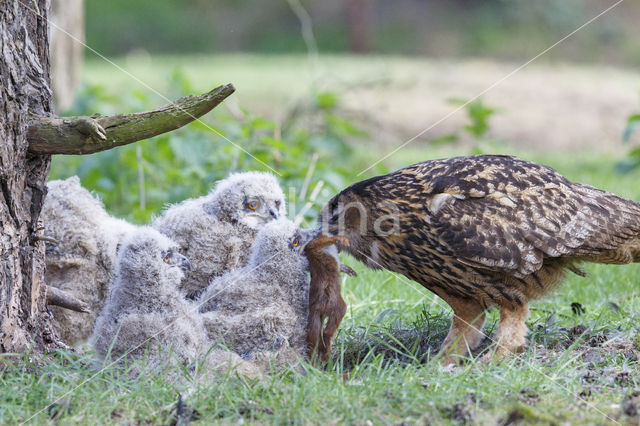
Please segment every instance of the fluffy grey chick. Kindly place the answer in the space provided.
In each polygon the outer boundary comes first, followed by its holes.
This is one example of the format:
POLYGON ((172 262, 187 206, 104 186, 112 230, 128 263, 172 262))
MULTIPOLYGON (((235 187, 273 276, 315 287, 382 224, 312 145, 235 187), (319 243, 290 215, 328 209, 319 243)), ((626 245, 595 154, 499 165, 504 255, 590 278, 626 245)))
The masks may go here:
POLYGON ((266 223, 286 215, 284 194, 275 177, 269 173, 259 172, 247 172, 233 175, 218 182, 214 188, 208 195, 171 206, 159 217, 154 220, 153 227, 177 242, 182 252, 191 261, 192 269, 183 281, 182 290, 191 298, 195 297, 208 285, 212 278, 246 264, 249 254, 249 248, 253 242, 257 230, 266 223))
POLYGON ((68 344, 77 344, 87 340, 91 334, 95 320, 102 308, 109 284, 112 280, 117 248, 124 236, 137 228, 123 220, 111 217, 106 211, 102 203, 87 190, 81 186, 78 177, 74 176, 64 180, 55 180, 47 183, 48 191, 41 214, 41 219, 44 225, 44 235, 56 242, 46 241, 46 265, 45 280, 49 286, 57 287, 89 306, 90 313, 81 313, 53 306, 50 307, 54 317, 54 326, 61 339, 68 344))
MULTIPOLYGON (((117 359, 123 356, 131 360, 147 358, 146 368, 153 368, 163 365, 187 364, 203 358, 211 346, 196 306, 182 297, 177 287, 190 267, 188 259, 178 252, 178 245, 151 227, 141 227, 125 239, 118 255, 114 281, 104 308, 96 322, 92 343, 96 352, 102 356, 110 355, 117 359)), ((215 349, 206 360, 208 366, 215 368, 240 366, 243 373, 251 372, 237 355, 215 349)))
POLYGON ((264 352, 290 351, 300 359, 306 356, 306 330, 308 306, 309 280, 307 274, 308 263, 303 251, 305 245, 315 237, 316 230, 301 230, 288 219, 282 218, 264 225, 260 230, 250 250, 250 258, 247 265, 215 278, 199 298, 200 307, 209 336, 212 341, 224 343, 243 356, 254 359, 264 352))
POLYGON ((168 238, 150 227, 142 227, 125 239, 118 255, 115 276, 102 312, 96 321, 92 342, 97 354, 105 356, 111 347, 112 356, 120 356, 131 350, 128 356, 136 358, 143 355, 148 346, 154 349, 159 347, 168 349, 172 347, 175 355, 183 362, 194 360, 206 346, 207 342, 202 323, 197 315, 193 315, 195 308, 179 294, 178 286, 189 266, 187 258, 179 253, 177 245, 168 238))

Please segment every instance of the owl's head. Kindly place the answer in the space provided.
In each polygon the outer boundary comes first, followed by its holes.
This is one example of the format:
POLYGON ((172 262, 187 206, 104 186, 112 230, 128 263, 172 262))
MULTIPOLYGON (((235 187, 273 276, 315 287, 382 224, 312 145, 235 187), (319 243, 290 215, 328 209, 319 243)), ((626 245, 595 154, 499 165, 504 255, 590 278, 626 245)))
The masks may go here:
POLYGON ((329 235, 338 235, 347 237, 350 240, 357 237, 358 235, 366 233, 370 216, 371 209, 369 208, 366 197, 362 197, 349 187, 332 198, 321 210, 318 222, 322 231, 329 235))
POLYGON ((277 265, 289 264, 289 266, 300 265, 306 266, 307 261, 304 252, 304 247, 318 235, 318 231, 313 229, 302 229, 297 226, 287 218, 281 218, 264 225, 257 234, 251 249, 251 254, 249 265, 257 267, 258 265, 271 264, 279 264, 277 265))
POLYGON ((205 211, 215 216, 220 220, 235 223, 239 223, 255 229, 268 222, 286 216, 285 199, 284 194, 273 174, 262 172, 246 172, 232 175, 225 179, 218 182, 209 196, 210 200, 205 206, 205 211))
POLYGON ((132 282, 140 286, 152 286, 158 283, 171 283, 177 288, 184 276, 186 271, 190 269, 190 264, 187 258, 179 253, 178 247, 174 242, 151 227, 141 227, 128 235, 119 249, 116 268, 116 276, 127 277, 126 282, 132 282))

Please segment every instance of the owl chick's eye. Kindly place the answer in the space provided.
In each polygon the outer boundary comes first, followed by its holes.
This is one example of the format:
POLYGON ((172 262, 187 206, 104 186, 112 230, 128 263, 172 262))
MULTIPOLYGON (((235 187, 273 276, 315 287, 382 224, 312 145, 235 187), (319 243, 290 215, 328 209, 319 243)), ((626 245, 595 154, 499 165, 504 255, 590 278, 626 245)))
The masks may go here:
POLYGON ((164 263, 169 263, 170 259, 170 258, 168 255, 164 257, 163 260, 164 263))
POLYGON ((247 203, 247 207, 252 210, 255 210, 258 206, 258 202, 256 201, 251 201, 247 203))
POLYGON ((296 247, 297 247, 300 243, 298 238, 295 238, 292 243, 293 246, 296 247))

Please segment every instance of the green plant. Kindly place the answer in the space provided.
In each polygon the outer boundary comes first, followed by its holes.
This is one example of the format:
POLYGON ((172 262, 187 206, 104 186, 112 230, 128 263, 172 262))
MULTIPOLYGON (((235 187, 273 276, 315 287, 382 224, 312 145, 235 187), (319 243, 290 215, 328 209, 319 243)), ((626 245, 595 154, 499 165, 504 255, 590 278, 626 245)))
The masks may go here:
POLYGON ((494 146, 502 141, 495 140, 489 136, 490 124, 490 119, 498 110, 492 107, 487 106, 480 97, 471 101, 457 98, 448 99, 448 103, 464 108, 468 119, 468 124, 465 124, 460 131, 442 136, 431 141, 435 145, 454 143, 460 140, 461 136, 464 134, 472 140, 472 154, 479 154, 494 150, 494 146))
MULTIPOLYGON (((184 128, 134 145, 126 146, 88 156, 56 156, 52 162, 51 179, 65 178, 77 173, 83 185, 99 195, 112 214, 140 223, 146 222, 166 204, 206 194, 215 182, 233 172, 251 170, 269 171, 277 173, 291 206, 289 212, 301 214, 300 220, 314 221, 319 207, 332 194, 344 187, 351 172, 347 164, 352 150, 347 141, 352 138, 364 138, 368 136, 341 113, 339 96, 333 93, 319 92, 301 102, 282 124, 251 113, 243 109, 233 114, 216 111, 184 128)), ((100 85, 86 85, 82 90, 70 115, 90 115, 96 112, 134 111, 155 107, 158 101, 140 90, 116 96, 100 85)), ((172 73, 169 97, 176 98, 192 92, 191 83, 181 71, 177 70, 172 73)))
POLYGON ((636 113, 629 116, 627 120, 627 123, 623 132, 622 138, 624 142, 628 142, 630 139, 632 134, 636 131, 640 129, 640 113, 636 113))
MULTIPOLYGON (((640 147, 635 147, 630 150, 625 159, 617 163, 616 167, 619 172, 625 173, 634 169, 640 166, 640 147)), ((632 113, 627 119, 627 121, 622 133, 622 139, 624 143, 629 143, 633 134, 640 129, 640 113, 632 113)))
POLYGON ((489 128, 489 119, 496 111, 496 109, 486 106, 481 98, 479 98, 469 102, 462 99, 451 99, 449 102, 454 105, 463 105, 470 121, 471 122, 462 128, 471 136, 478 140, 486 139, 489 128))

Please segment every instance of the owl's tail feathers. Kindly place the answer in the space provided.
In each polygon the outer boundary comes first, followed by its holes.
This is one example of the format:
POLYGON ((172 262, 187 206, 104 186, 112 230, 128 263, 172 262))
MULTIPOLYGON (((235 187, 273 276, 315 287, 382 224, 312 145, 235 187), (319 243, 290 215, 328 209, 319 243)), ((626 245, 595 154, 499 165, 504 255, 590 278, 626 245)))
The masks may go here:
POLYGON ((593 256, 589 256, 586 260, 599 263, 610 264, 626 264, 640 262, 640 236, 628 240, 619 246, 613 249, 602 250, 601 252, 593 256))
POLYGON ((640 238, 636 238, 633 242, 635 243, 629 248, 629 250, 633 258, 633 262, 640 262, 640 238))

